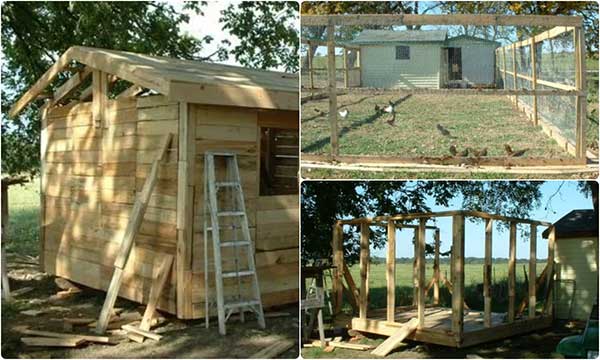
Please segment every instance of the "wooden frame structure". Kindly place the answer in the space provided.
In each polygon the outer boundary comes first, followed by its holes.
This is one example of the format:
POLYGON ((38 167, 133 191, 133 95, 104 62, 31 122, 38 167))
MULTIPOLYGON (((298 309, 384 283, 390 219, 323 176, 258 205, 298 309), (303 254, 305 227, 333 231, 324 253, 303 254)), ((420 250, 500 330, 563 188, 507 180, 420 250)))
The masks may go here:
MULTIPOLYGON (((165 255, 173 256, 173 268, 155 307, 184 319, 205 317, 203 246, 203 156, 206 151, 221 151, 237 153, 240 164, 240 171, 250 225, 264 306, 298 302, 298 195, 266 195, 260 192, 262 135, 264 129, 276 129, 297 135, 299 98, 297 75, 103 49, 75 46, 68 49, 11 108, 9 116, 15 116, 52 86, 56 78, 70 76, 47 97, 41 112, 41 197, 40 260, 44 271, 96 289, 107 290, 116 263, 122 275, 122 282, 114 294, 143 304, 157 296, 150 291, 155 280, 154 270, 159 268, 165 255), (173 140, 166 146, 164 160, 153 165, 163 137, 173 133, 173 140), (118 80, 130 87, 114 97, 109 90, 118 80), (125 239, 132 242, 129 256, 119 250, 125 239), (154 179, 151 194, 141 189, 146 179, 154 179), (127 233, 129 220, 136 220, 138 230, 127 233), (138 201, 143 195, 145 211, 140 211, 138 201)), ((298 152, 291 144, 286 151, 298 152)), ((217 171, 223 171, 223 164, 218 164, 217 171)), ((295 177, 297 165, 290 172, 295 177)))
MULTIPOLYGON (((361 56, 360 47, 354 45, 344 44, 336 44, 335 47, 342 49, 343 59, 342 68, 336 68, 336 71, 342 70, 344 75, 344 88, 355 87, 360 87, 362 83, 361 78, 361 56), (356 51, 356 61, 359 65, 351 67, 348 60, 348 51, 356 51)), ((308 82, 309 86, 307 90, 312 91, 322 89, 318 87, 315 87, 314 75, 315 71, 320 71, 327 70, 327 68, 315 68, 313 64, 313 56, 311 56, 311 48, 316 46, 317 47, 322 46, 327 47, 327 42, 323 41, 306 39, 302 38, 301 42, 308 46, 309 50, 307 67, 308 77, 308 82)))
POLYGON ((530 94, 521 94, 533 96, 532 106, 524 103, 517 95, 511 97, 515 107, 527 114, 534 125, 541 125, 544 132, 553 139, 567 152, 578 158, 586 158, 585 131, 587 119, 586 115, 587 109, 585 77, 586 69, 585 60, 585 41, 581 27, 567 26, 558 26, 530 38, 496 49, 496 57, 503 59, 500 73, 505 86, 511 86, 513 90, 517 89, 517 78, 530 83, 530 88, 536 90, 539 84, 552 89, 572 92, 570 96, 576 96, 576 139, 574 143, 562 134, 561 130, 539 114, 538 109, 538 99, 540 95, 537 91, 530 94), (572 32, 575 54, 575 86, 561 83, 538 79, 537 62, 538 43, 572 32), (519 72, 517 67, 516 54, 517 49, 529 47, 531 64, 531 76, 519 72), (512 69, 507 71, 506 58, 507 51, 512 55, 512 69), (507 74, 513 77, 512 85, 507 80, 507 74))
MULTIPOLYGON (((390 163, 404 164, 408 163, 423 164, 471 164, 477 166, 528 166, 585 165, 587 162, 585 140, 585 106, 586 101, 585 78, 585 47, 581 17, 575 16, 523 15, 479 15, 469 14, 423 15, 404 14, 400 15, 359 14, 355 15, 302 15, 301 26, 325 26, 327 30, 327 41, 322 43, 328 47, 328 83, 327 92, 329 100, 329 112, 331 153, 327 155, 302 154, 302 160, 324 163, 336 162, 373 164, 390 163), (518 95, 547 96, 557 95, 570 96, 577 96, 577 144, 571 144, 562 136, 546 125, 544 131, 558 141, 561 146, 576 157, 566 159, 533 157, 529 158, 487 157, 477 159, 467 158, 424 157, 367 155, 340 155, 339 146, 336 75, 335 62, 335 49, 336 45, 334 37, 335 26, 356 26, 358 25, 400 26, 405 25, 467 25, 484 26, 488 25, 499 26, 554 26, 556 27, 531 39, 526 40, 501 48, 502 55, 518 46, 530 45, 561 32, 566 28, 574 31, 576 40, 577 65, 577 87, 557 86, 550 89, 540 89, 534 88, 530 90, 517 88, 515 79, 512 89, 374 89, 346 88, 346 92, 434 94, 447 95, 454 94, 461 95, 508 95, 518 99, 518 95)), ((536 79, 537 84, 543 85, 542 80, 536 79)), ((508 73, 509 69, 504 69, 504 74, 508 73)), ((534 122, 538 121, 534 115, 534 122)))
MULTIPOLYGON (((350 277, 343 256, 343 226, 360 226, 360 288, 353 292, 359 305, 358 317, 352 319, 351 327, 355 330, 389 336, 393 335, 404 324, 414 318, 418 320, 417 330, 409 335, 408 339, 455 347, 464 347, 515 335, 550 326, 553 318, 552 293, 553 282, 555 229, 549 222, 507 217, 478 211, 456 211, 418 213, 339 220, 334 224, 332 241, 334 270, 332 297, 335 301, 335 313, 340 313, 344 280, 350 277), (464 283, 465 220, 468 216, 485 220, 485 261, 483 269, 483 287, 484 303, 483 322, 479 318, 474 321, 473 317, 478 315, 469 313, 465 316, 464 283), (433 306, 438 305, 440 276, 439 269, 439 230, 433 226, 428 226, 426 222, 442 217, 451 217, 452 223, 451 283, 444 279, 452 294, 452 308, 448 309, 426 306, 426 298, 429 287, 425 280, 425 235, 427 229, 435 229, 434 284, 433 306), (509 222, 509 257, 508 290, 509 298, 506 321, 500 319, 492 311, 491 284, 493 225, 495 221, 509 222), (396 243, 395 232, 397 227, 412 227, 415 231, 415 272, 414 282, 416 297, 416 307, 396 307, 395 302, 395 253, 396 243), (385 309, 368 310, 369 294, 369 238, 370 226, 386 226, 388 247, 386 263, 387 305, 385 309), (517 309, 515 296, 516 272, 516 241, 518 224, 530 227, 529 293, 517 309), (536 281, 536 242, 538 225, 550 228, 546 269, 536 281), (546 301, 543 312, 536 312, 536 292, 543 281, 547 286, 546 301), (517 318, 527 305, 528 314, 517 318), (417 225, 406 222, 417 221, 417 225)), ((350 285, 354 281, 346 281, 350 285)))

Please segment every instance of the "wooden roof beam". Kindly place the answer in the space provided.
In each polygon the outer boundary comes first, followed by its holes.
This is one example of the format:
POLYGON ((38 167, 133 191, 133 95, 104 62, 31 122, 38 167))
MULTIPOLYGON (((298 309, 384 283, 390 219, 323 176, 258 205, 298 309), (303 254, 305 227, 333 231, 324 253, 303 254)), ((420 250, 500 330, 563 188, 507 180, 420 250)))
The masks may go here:
POLYGON ((91 75, 92 71, 91 67, 86 66, 83 70, 73 74, 65 83, 55 90, 53 97, 49 105, 49 108, 57 104, 62 100, 73 94, 74 91, 91 75))
POLYGON ((26 106, 31 102, 35 100, 58 75, 61 72, 67 67, 72 60, 72 48, 69 48, 65 53, 61 55, 57 62, 50 67, 36 82, 36 83, 27 90, 17 101, 11 108, 9 111, 9 117, 16 117, 23 109, 26 106))
POLYGON ((479 15, 471 14, 418 15, 412 14, 387 15, 373 14, 356 14, 348 15, 302 15, 301 20, 301 26, 328 26, 328 18, 333 20, 334 25, 354 26, 355 25, 378 25, 382 26, 401 25, 451 25, 496 26, 569 26, 582 27, 582 18, 577 16, 533 15, 493 15, 483 14, 479 15))

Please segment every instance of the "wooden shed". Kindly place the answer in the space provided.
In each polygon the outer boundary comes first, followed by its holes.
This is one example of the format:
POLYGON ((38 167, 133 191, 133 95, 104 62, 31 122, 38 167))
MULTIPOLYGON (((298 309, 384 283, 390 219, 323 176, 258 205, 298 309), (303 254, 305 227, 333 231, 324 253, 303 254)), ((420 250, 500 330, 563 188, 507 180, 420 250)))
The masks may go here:
MULTIPOLYGON (((598 218, 594 210, 574 210, 565 215, 554 224, 556 235, 555 265, 556 269, 555 290, 555 313, 557 319, 575 319, 584 321, 588 319, 593 306, 598 296, 598 218)), ((547 237, 548 233, 544 231, 543 236, 547 237)))
POLYGON ((298 75, 86 47, 75 46, 68 49, 59 59, 14 105, 9 114, 14 117, 29 103, 43 96, 47 99, 41 110, 41 264, 46 272, 96 289, 107 290, 116 257, 137 196, 150 172, 150 165, 159 152, 161 140, 170 132, 174 137, 158 172, 158 178, 125 269, 119 296, 142 303, 147 302, 154 272, 163 254, 172 254, 175 262, 159 301, 158 308, 184 319, 205 317, 204 287, 203 190, 204 152, 209 151, 225 151, 237 154, 251 235, 254 241, 256 263, 263 304, 267 306, 298 302, 298 75), (50 92, 46 90, 59 77, 67 80, 50 92), (118 87, 126 90, 116 94, 118 87))

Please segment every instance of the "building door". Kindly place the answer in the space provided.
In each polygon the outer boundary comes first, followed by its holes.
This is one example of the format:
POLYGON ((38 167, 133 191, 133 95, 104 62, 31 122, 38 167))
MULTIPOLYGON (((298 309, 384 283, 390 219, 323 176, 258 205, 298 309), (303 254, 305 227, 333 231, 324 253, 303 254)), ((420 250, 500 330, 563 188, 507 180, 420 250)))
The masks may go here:
POLYGON ((450 81, 455 80, 462 80, 462 65, 461 48, 447 48, 448 54, 448 72, 450 81))

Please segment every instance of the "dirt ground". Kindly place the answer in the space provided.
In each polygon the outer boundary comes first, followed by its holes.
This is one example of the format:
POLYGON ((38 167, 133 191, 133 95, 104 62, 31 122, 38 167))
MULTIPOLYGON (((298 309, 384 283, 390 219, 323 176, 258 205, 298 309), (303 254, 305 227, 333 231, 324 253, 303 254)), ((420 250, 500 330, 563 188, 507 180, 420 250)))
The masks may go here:
MULTIPOLYGON (((410 341, 406 341, 385 358, 513 358, 517 359, 536 358, 564 358, 554 351, 558 343, 563 337, 579 334, 583 331, 585 323, 557 322, 550 328, 532 333, 461 349, 410 341)), ((361 351, 335 348, 333 352, 326 352, 319 348, 302 348, 301 355, 305 358, 373 358, 369 351, 361 351)), ((343 336, 343 341, 372 345, 376 347, 384 341, 385 337, 370 335, 351 338, 346 331, 334 333, 330 331, 326 333, 326 337, 343 336)))
MULTIPOLYGON (((49 298, 60 290, 55 283, 54 278, 38 271, 36 258, 28 257, 16 257, 9 254, 8 263, 12 291, 31 286, 33 290, 15 298, 10 302, 2 302, 2 326, 1 335, 2 357, 7 358, 246 358, 274 342, 291 339, 297 343, 298 335, 298 309, 297 305, 268 310, 288 313, 291 315, 267 319, 267 329, 258 329, 252 316, 245 324, 228 321, 227 336, 220 336, 216 327, 216 319, 211 319, 211 327, 206 330, 204 320, 183 321, 167 314, 161 314, 167 321, 152 330, 164 336, 159 342, 148 340, 141 344, 127 340, 123 334, 111 334, 111 339, 119 343, 115 345, 85 344, 77 348, 59 348, 27 347, 19 340, 23 335, 17 332, 18 327, 28 326, 30 329, 65 332, 62 318, 97 318, 104 300, 105 293, 82 287, 83 291, 65 299, 55 300, 49 298), (39 310, 44 312, 34 316, 22 314, 25 310, 39 310)), ((130 313, 136 311, 143 314, 144 306, 118 298, 116 306, 130 313)), ((298 358, 298 345, 285 352, 279 358, 298 358)), ((88 326, 77 326, 72 332, 80 334, 93 334, 88 326)))

